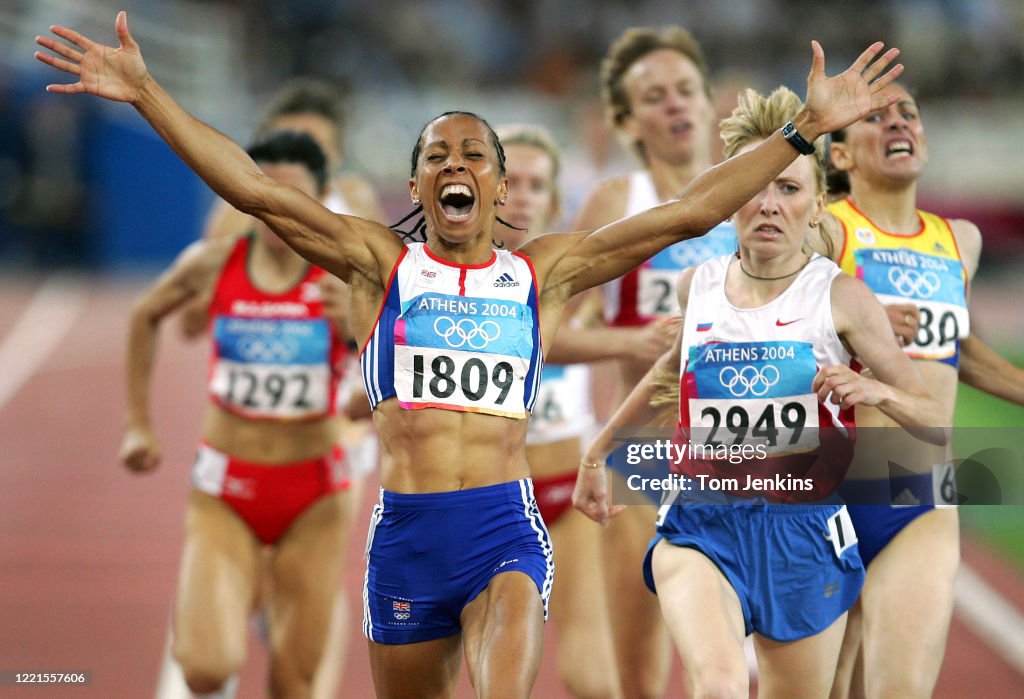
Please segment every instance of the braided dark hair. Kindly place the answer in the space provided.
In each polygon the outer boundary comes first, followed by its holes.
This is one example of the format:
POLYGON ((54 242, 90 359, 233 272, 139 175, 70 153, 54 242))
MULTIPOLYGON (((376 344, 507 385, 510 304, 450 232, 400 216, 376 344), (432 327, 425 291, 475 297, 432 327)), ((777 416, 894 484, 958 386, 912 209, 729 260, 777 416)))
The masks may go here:
POLYGON ((417 204, 411 212, 397 222, 389 226, 391 230, 398 234, 405 244, 427 241, 425 216, 423 214, 423 208, 422 204, 417 204), (412 229, 404 230, 399 227, 417 215, 418 213, 421 217, 414 222, 412 229))

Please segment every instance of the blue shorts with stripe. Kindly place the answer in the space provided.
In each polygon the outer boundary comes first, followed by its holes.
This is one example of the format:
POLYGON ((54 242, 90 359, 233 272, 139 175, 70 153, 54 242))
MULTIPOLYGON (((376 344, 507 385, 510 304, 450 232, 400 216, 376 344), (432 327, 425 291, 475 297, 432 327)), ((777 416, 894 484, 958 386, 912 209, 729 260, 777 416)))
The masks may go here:
POLYGON ((866 575, 856 545, 857 538, 843 504, 839 500, 810 504, 778 504, 730 497, 730 504, 711 504, 705 501, 683 502, 678 498, 665 510, 644 560, 643 573, 648 587, 656 592, 652 566, 653 548, 662 539, 673 545, 695 549, 711 560, 725 577, 738 596, 741 605, 746 634, 757 633, 775 641, 790 642, 822 632, 848 610, 860 593, 866 575))
POLYGON ((545 619, 554 573, 551 542, 534 497, 532 482, 528 479, 465 490, 438 493, 402 494, 383 490, 371 517, 366 549, 367 567, 363 593, 363 633, 372 641, 388 644, 408 644, 451 636, 461 631, 460 616, 463 610, 499 573, 522 571, 534 581, 543 602, 545 619))

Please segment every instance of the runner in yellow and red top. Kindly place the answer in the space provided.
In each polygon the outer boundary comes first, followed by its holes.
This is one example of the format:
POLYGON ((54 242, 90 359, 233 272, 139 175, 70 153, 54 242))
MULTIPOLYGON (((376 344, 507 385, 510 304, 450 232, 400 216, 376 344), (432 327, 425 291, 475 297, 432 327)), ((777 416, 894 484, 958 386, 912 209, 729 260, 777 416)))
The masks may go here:
MULTIPOLYGON (((942 218, 917 208, 917 182, 928 160, 928 146, 919 106, 904 85, 892 84, 884 92, 897 100, 833 135, 830 156, 834 168, 848 177, 848 195, 828 206, 830 216, 823 221, 824 245, 847 273, 862 279, 886 305, 897 339, 920 372, 930 392, 950 409, 956 402, 958 379, 1004 399, 1024 405, 1024 371, 1001 358, 972 333, 968 308, 970 282, 976 272, 982 241, 978 228, 968 220, 942 218)), ((934 447, 913 439, 877 410, 859 405, 856 416, 859 432, 855 459, 842 491, 857 531, 867 574, 862 600, 852 609, 833 696, 853 695, 930 697, 939 675, 953 606, 953 587, 959 560, 959 538, 954 466, 950 449, 934 447), (863 674, 853 674, 859 650, 863 655, 863 674)))

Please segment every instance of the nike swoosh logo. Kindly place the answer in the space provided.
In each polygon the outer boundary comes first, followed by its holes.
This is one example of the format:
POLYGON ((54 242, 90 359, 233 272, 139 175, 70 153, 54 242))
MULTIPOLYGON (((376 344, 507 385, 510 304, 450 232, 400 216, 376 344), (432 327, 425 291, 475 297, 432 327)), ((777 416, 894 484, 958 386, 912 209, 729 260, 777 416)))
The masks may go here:
POLYGON ((776 324, 779 327, 783 327, 802 320, 802 318, 798 318, 793 320, 785 322, 781 321, 781 319, 777 319, 776 324))

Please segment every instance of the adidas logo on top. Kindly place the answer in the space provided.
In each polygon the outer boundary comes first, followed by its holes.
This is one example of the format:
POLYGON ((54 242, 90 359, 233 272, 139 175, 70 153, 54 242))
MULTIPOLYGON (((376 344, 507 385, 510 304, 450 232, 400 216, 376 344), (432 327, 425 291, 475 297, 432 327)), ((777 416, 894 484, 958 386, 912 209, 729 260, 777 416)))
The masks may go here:
POLYGON ((493 285, 495 288, 512 287, 516 287, 521 284, 513 278, 510 274, 506 272, 500 275, 493 285))

